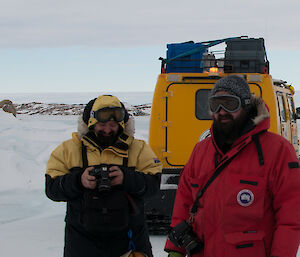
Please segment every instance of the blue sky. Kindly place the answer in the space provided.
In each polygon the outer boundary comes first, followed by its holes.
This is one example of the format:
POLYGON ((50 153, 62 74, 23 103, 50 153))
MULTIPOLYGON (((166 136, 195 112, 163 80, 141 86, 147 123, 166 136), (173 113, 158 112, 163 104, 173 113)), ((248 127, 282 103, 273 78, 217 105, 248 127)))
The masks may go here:
POLYGON ((108 47, 97 48, 91 47, 63 47, 65 48, 11 49, 0 49, 0 56, 2 56, 0 61, 1 79, 1 84, 6 86, 2 90, 9 92, 64 92, 73 91, 77 92, 113 91, 154 91, 156 78, 160 71, 160 62, 158 59, 163 53, 163 47, 108 48, 108 47))
POLYGON ((117 91, 154 91, 156 79, 160 71, 160 62, 157 58, 166 56, 166 44, 193 40, 197 42, 243 35, 251 37, 264 37, 273 77, 283 79, 295 86, 296 90, 300 90, 300 80, 298 74, 300 63, 300 20, 299 16, 300 2, 296 0, 262 2, 258 0, 247 1, 229 0, 225 1, 215 0, 213 5, 199 1, 159 0, 148 1, 132 0, 125 1, 91 0, 29 0, 25 1, 17 0, 0 0, 0 80, 2 93, 33 92, 74 92, 117 91))

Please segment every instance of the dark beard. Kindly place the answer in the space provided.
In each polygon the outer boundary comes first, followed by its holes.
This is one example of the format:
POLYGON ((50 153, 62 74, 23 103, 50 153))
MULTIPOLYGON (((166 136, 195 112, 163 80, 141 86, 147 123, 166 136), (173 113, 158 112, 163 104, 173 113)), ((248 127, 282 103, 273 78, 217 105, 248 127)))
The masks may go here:
POLYGON ((218 119, 214 119, 213 126, 215 139, 218 145, 222 150, 226 152, 231 146, 234 141, 241 136, 241 134, 245 126, 248 116, 246 112, 242 112, 240 116, 234 120, 232 114, 228 113, 224 115, 219 115, 218 119), (230 119, 230 121, 226 123, 221 122, 223 118, 230 119))
POLYGON ((97 144, 103 148, 106 148, 115 144, 118 138, 118 135, 116 133, 112 132, 107 136, 104 135, 102 131, 101 131, 96 134, 97 138, 97 144))

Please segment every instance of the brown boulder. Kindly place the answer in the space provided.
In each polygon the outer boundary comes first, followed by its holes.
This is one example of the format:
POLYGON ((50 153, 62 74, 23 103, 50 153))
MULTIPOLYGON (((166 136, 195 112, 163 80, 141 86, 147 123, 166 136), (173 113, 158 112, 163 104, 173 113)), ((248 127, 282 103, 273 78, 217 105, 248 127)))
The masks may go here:
POLYGON ((2 100, 0 103, 0 108, 4 109, 2 110, 9 113, 12 113, 16 118, 16 110, 12 102, 13 101, 7 100, 2 100))

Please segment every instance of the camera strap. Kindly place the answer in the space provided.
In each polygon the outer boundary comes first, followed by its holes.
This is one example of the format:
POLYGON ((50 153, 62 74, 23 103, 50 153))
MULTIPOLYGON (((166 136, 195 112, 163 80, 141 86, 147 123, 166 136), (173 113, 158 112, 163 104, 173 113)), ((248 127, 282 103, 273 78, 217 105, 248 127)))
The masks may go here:
POLYGON ((233 155, 226 159, 226 157, 220 162, 216 168, 214 173, 213 174, 208 180, 202 189, 198 192, 195 200, 191 209, 190 210, 189 224, 192 224, 194 221, 194 217, 197 212, 200 198, 202 197, 207 189, 211 184, 217 177, 226 167, 236 155, 237 155, 240 150, 241 149, 246 146, 246 144, 244 145, 239 150, 239 151, 236 151, 233 155))
POLYGON ((87 151, 86 147, 83 142, 84 141, 81 141, 82 147, 82 155, 83 167, 84 171, 88 166, 87 153, 87 151))

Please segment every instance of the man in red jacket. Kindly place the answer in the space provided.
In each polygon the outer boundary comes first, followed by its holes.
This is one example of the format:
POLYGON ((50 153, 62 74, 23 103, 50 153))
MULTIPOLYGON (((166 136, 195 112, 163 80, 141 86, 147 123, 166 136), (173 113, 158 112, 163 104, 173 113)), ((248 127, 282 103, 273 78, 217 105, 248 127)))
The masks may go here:
POLYGON ((178 186, 174 207, 171 225, 172 229, 168 236, 165 248, 170 257, 179 257, 187 255, 201 257, 296 257, 300 239, 300 172, 299 163, 293 146, 285 139, 278 135, 267 131, 270 124, 268 109, 262 100, 251 95, 247 82, 240 77, 234 75, 221 78, 213 87, 209 100, 210 114, 214 121, 210 131, 211 137, 197 143, 182 173, 178 186))

